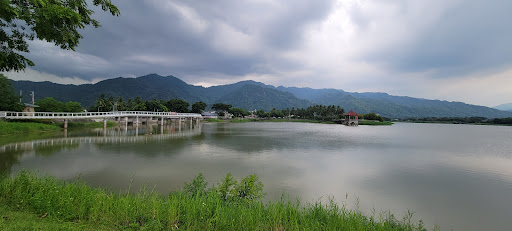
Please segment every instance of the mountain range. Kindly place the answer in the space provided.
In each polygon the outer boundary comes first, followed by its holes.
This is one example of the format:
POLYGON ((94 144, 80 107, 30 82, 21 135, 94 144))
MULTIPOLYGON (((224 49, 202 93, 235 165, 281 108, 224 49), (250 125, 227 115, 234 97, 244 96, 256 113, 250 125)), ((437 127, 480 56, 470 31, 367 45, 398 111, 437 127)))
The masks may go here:
MULTIPOLYGON (((293 108, 304 108, 315 104, 332 105, 339 105, 347 111, 352 110, 364 114, 372 112, 392 118, 427 117, 468 117, 477 116, 491 118, 512 117, 512 113, 487 107, 467 104, 459 102, 453 102, 423 99, 403 96, 393 96, 386 93, 367 93, 347 92, 337 89, 317 89, 280 86, 276 87, 253 81, 244 81, 232 84, 208 87, 190 85, 173 76, 162 76, 155 74, 151 74, 135 78, 125 78, 121 77, 104 80, 94 84, 72 85, 65 85, 48 82, 12 81, 14 88, 24 92, 35 91, 36 100, 46 97, 52 97, 63 102, 72 101, 80 102, 86 108, 93 106, 101 93, 107 96, 121 97, 125 100, 139 96, 144 100, 160 99, 167 100, 174 98, 179 98, 191 103, 202 101, 210 105, 217 103, 225 103, 248 110, 261 109, 268 111, 274 108, 278 109, 293 108)), ((29 102, 27 94, 25 94, 24 101, 29 102)))
POLYGON ((506 104, 502 104, 492 108, 500 110, 504 111, 508 111, 512 112, 512 103, 508 103, 506 104))

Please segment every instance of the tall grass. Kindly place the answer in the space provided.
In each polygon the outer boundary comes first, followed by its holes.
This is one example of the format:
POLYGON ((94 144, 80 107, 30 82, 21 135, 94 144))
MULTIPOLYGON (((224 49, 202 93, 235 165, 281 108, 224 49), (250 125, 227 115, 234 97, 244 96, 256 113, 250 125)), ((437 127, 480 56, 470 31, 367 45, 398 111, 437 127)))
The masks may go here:
POLYGON ((327 205, 319 202, 304 204, 284 198, 280 200, 262 203, 263 185, 256 176, 252 175, 238 181, 228 174, 221 183, 208 187, 201 174, 183 188, 185 189, 162 196, 145 188, 134 194, 124 193, 114 193, 104 189, 92 188, 80 181, 65 183, 49 177, 42 178, 27 172, 21 172, 17 176, 0 179, 0 203, 14 210, 27 211, 40 215, 45 214, 46 219, 55 219, 65 222, 91 222, 106 229, 139 230, 254 230, 425 230, 422 223, 414 224, 409 217, 398 221, 392 214, 387 214, 378 219, 365 216, 360 212, 341 207, 332 200, 327 205))
POLYGON ((9 122, 1 121, 0 119, 0 136, 5 135, 9 135, 24 134, 33 132, 48 131, 57 131, 61 129, 56 125, 31 122, 9 122))

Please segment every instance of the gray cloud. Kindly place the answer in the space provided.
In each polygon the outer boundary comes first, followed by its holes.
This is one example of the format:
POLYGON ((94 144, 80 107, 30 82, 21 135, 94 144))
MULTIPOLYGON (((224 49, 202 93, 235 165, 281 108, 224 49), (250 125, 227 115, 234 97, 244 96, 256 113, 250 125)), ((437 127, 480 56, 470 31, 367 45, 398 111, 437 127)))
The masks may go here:
POLYGON ((128 1, 116 2, 122 13, 120 17, 114 17, 97 9, 95 16, 103 26, 99 28, 86 28, 83 32, 84 37, 75 53, 61 51, 48 45, 36 43, 31 44, 32 52, 28 55, 36 64, 36 70, 63 76, 76 76, 89 80, 99 76, 110 77, 130 73, 137 76, 153 72, 165 74, 186 75, 198 75, 202 73, 219 73, 229 76, 243 75, 257 71, 264 71, 261 64, 267 62, 267 54, 292 49, 301 44, 303 27, 309 23, 320 20, 328 14, 332 1, 297 1, 290 5, 287 1, 274 1, 270 3, 262 3, 255 1, 217 1, 173 2, 153 0, 149 1, 128 1), (48 60, 48 49, 54 55, 48 60), (99 68, 87 68, 96 64, 99 68), (106 70, 100 66, 109 66, 106 70), (55 55, 57 52, 65 55, 55 55))
MULTIPOLYGON (((504 87, 497 96, 493 89, 455 89, 447 79, 467 80, 484 79, 492 86, 506 81, 506 75, 512 71, 512 29, 509 23, 512 19, 512 1, 498 0, 491 3, 481 0, 426 0, 422 1, 388 0, 322 0, 316 1, 256 0, 182 1, 147 0, 143 1, 114 1, 121 11, 121 17, 114 17, 96 7, 94 16, 103 26, 99 28, 85 28, 82 33, 84 37, 75 52, 62 50, 48 43, 36 41, 30 43, 31 53, 27 56, 37 64, 27 76, 41 75, 38 79, 50 76, 66 77, 66 82, 79 78, 86 82, 121 76, 132 77, 153 73, 178 76, 188 83, 221 84, 250 79, 276 85, 338 88, 351 91, 386 91, 394 94, 462 101, 476 104, 493 105, 512 102, 512 97, 504 87), (480 91, 477 97, 470 93, 480 91)), ((480 85, 475 83, 463 86, 474 87, 480 85)))
MULTIPOLYGON (((417 72, 435 70, 433 77, 456 77, 478 71, 501 69, 510 67, 512 58, 512 46, 507 45, 508 41, 512 41, 512 27, 510 23, 512 19, 510 12, 512 5, 512 1, 500 0, 491 2, 479 0, 460 1, 446 8, 438 18, 412 42, 388 48, 374 54, 370 54, 370 59, 378 60, 401 72, 417 72)), ((411 33, 417 33, 414 28, 409 28, 411 33)))

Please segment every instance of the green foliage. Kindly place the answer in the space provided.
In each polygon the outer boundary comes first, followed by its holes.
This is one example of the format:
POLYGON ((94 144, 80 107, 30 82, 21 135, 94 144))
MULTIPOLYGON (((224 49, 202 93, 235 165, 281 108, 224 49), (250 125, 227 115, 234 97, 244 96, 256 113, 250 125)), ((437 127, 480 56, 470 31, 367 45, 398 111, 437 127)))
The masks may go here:
POLYGON ((270 117, 268 116, 270 115, 263 110, 261 109, 256 111, 256 115, 261 118, 270 117))
POLYGON ((0 111, 21 111, 24 109, 24 105, 19 102, 19 98, 15 93, 8 78, 6 77, 2 74, 0 74, 0 111))
POLYGON ((382 122, 384 121, 383 117, 380 116, 374 113, 369 113, 367 114, 360 114, 360 118, 364 118, 366 120, 376 120, 382 122))
POLYGON ((254 174, 242 179, 237 185, 236 190, 238 199, 245 200, 245 201, 249 200, 257 200, 262 198, 266 195, 263 192, 263 186, 262 182, 260 182, 258 177, 254 174))
POLYGON ((492 123, 495 124, 503 124, 512 125, 512 117, 508 118, 497 118, 492 120, 492 123))
POLYGON ((193 179, 190 183, 186 183, 184 187, 184 192, 193 197, 199 196, 203 196, 207 194, 207 185, 208 183, 206 182, 202 173, 201 173, 193 179))
POLYGON ((166 103, 162 100, 152 99, 154 100, 148 101, 147 101, 144 103, 146 110, 151 111, 164 112, 168 112, 169 110, 164 104, 166 103))
POLYGON ((361 120, 357 123, 360 125, 393 125, 393 122, 387 121, 379 122, 381 121, 369 121, 361 120))
POLYGON ((66 103, 61 102, 55 99, 50 97, 47 97, 42 99, 35 102, 35 104, 39 106, 34 109, 38 112, 81 112, 84 110, 83 109, 80 103, 71 101, 66 103))
POLYGON ((181 99, 171 99, 165 103, 165 105, 168 109, 168 110, 172 112, 185 113, 189 112, 189 110, 188 108, 190 104, 187 102, 181 99))
POLYGON ((281 110, 273 109, 269 112, 264 112, 266 111, 260 110, 256 111, 256 115, 261 118, 297 118, 309 120, 314 120, 329 121, 342 118, 344 111, 344 109, 338 106, 332 105, 327 106, 321 105, 313 105, 315 106, 310 106, 306 108, 294 108, 290 109, 288 108, 281 110))
MULTIPOLYGON (((48 177, 40 178, 28 172, 22 172, 13 177, 0 178, 0 207, 8 210, 6 214, 13 214, 12 211, 23 212, 28 219, 21 218, 12 222, 18 224, 37 216, 37 226, 42 222, 58 221, 62 224, 73 223, 86 229, 99 230, 266 230, 412 230, 426 231, 421 221, 414 225, 411 212, 403 219, 399 220, 389 212, 382 213, 378 218, 366 216, 361 212, 347 209, 344 205, 340 207, 332 199, 325 204, 320 202, 304 203, 289 200, 284 196, 279 200, 266 203, 261 202, 261 188, 256 177, 247 177, 238 183, 228 174, 218 186, 210 189, 203 190, 204 180, 197 177, 189 185, 195 185, 193 192, 201 192, 191 196, 186 190, 173 192, 166 196, 162 196, 148 192, 143 187, 139 193, 115 193, 102 189, 92 188, 80 181, 66 183, 48 177), (82 227, 81 224, 93 225, 92 228, 82 227), (256 195, 241 197, 239 195, 256 195)), ((5 217, 0 223, 0 227, 5 227, 5 217)), ((8 219, 18 219, 13 216, 8 219)), ((25 228, 30 230, 36 227, 25 228)))
POLYGON ((192 104, 191 108, 191 112, 194 113, 202 113, 205 109, 207 106, 207 104, 201 101, 200 102, 196 102, 193 104, 192 104))
POLYGON ((219 119, 210 118, 206 119, 206 122, 224 122, 226 121, 219 119))
POLYGON ((222 113, 229 111, 229 109, 233 106, 229 104, 220 103, 216 103, 212 105, 212 109, 219 113, 224 112, 222 113))
POLYGON ((31 122, 8 122, 0 121, 0 136, 7 135, 25 134, 37 132, 40 132, 57 131, 61 129, 58 126, 50 124, 37 123, 31 122))
POLYGON ((250 114, 247 110, 240 108, 231 108, 230 110, 229 108, 229 113, 233 114, 236 117, 242 117, 246 116, 250 114))
POLYGON ((80 103, 71 101, 65 103, 65 112, 83 112, 84 109, 83 108, 80 103))
POLYGON ((214 189, 218 194, 222 200, 227 201, 234 202, 245 201, 245 202, 262 199, 266 195, 263 191, 263 184, 259 180, 259 178, 255 175, 250 175, 244 178, 238 183, 229 172, 220 183, 214 189))
MULTIPOLYGON (((0 51, 0 71, 19 71, 24 69, 27 64, 33 67, 34 63, 19 53, 29 52, 29 47, 27 41, 36 38, 53 43, 63 49, 74 50, 82 36, 79 31, 85 28, 86 25, 91 25, 95 27, 99 27, 100 23, 90 17, 95 12, 88 8, 85 0, 64 0, 60 1, 50 0, 32 0, 28 1, 6 0, 0 0, 0 44, 2 44, 0 51)), ((101 6, 101 10, 108 11, 113 15, 119 15, 119 11, 116 6, 112 4, 110 0, 93 0, 94 6, 101 6)))
POLYGON ((47 98, 44 98, 35 102, 35 104, 39 106, 34 109, 39 112, 64 112, 65 110, 65 104, 55 99, 50 97, 45 97, 47 98))
MULTIPOLYGON (((274 107, 278 110, 290 108, 290 114, 301 118, 327 120, 334 118, 340 119, 340 113, 329 113, 322 115, 320 108, 315 108, 315 114, 306 109, 314 103, 320 105, 333 105, 362 114, 373 112, 385 117, 394 118, 427 117, 471 117, 475 116, 491 118, 497 118, 512 117, 512 113, 481 106, 469 105, 464 103, 422 99, 407 97, 391 96, 384 93, 349 93, 332 89, 316 89, 294 88, 298 91, 293 91, 288 88, 279 87, 274 89, 269 87, 253 86, 243 87, 241 83, 206 88, 190 85, 173 76, 164 77, 153 74, 137 78, 122 78, 112 79, 89 85, 65 85, 41 82, 13 81, 13 85, 16 90, 31 91, 36 91, 39 96, 53 97, 63 102, 72 101, 77 101, 88 108, 95 105, 97 97, 107 89, 110 94, 116 97, 121 97, 125 99, 124 103, 128 104, 130 97, 139 96, 145 100, 156 98, 166 100, 174 98, 179 98, 191 103, 201 101, 209 105, 216 103, 230 104, 235 107, 241 108, 251 111, 259 108, 269 113, 274 107)), ((285 109, 284 115, 288 116, 285 109)))

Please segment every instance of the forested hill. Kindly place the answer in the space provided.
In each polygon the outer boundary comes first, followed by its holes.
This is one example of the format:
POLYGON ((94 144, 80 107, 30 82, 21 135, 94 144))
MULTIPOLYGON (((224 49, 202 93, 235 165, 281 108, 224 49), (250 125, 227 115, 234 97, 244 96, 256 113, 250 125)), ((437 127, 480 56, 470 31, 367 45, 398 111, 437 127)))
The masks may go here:
POLYGON ((261 109, 268 111, 274 108, 278 109, 293 108, 303 108, 313 104, 338 105, 347 110, 353 110, 359 113, 365 113, 374 112, 386 117, 396 118, 417 117, 467 117, 478 116, 491 118, 504 117, 512 117, 512 113, 481 106, 470 105, 463 103, 421 99, 409 97, 393 96, 383 93, 351 93, 336 89, 319 89, 288 87, 276 87, 253 81, 244 81, 232 84, 206 88, 188 84, 173 76, 165 77, 153 74, 134 78, 117 78, 105 80, 95 84, 75 85, 64 85, 47 82, 13 81, 13 85, 17 92, 21 89, 24 93, 24 102, 30 102, 28 91, 35 91, 36 100, 46 97, 52 97, 61 101, 77 101, 87 108, 93 105, 100 94, 127 99, 139 96, 144 100, 160 99, 167 100, 174 98, 182 99, 191 103, 202 101, 210 105, 217 103, 225 103, 248 110, 261 109))
POLYGON ((271 86, 267 86, 261 83, 250 81, 245 81, 233 84, 212 87, 206 88, 199 86, 190 85, 173 76, 167 76, 165 77, 154 74, 148 75, 136 78, 115 78, 102 81, 95 84, 75 85, 64 85, 47 82, 13 81, 13 85, 17 92, 21 89, 24 93, 24 102, 30 102, 28 91, 35 91, 36 101, 45 97, 52 97, 60 101, 75 101, 79 102, 86 108, 94 105, 100 94, 105 94, 106 96, 121 97, 125 100, 139 96, 144 100, 161 99, 168 100, 174 98, 183 99, 191 104, 195 102, 202 101, 210 105, 220 102, 230 104, 234 106, 250 110, 261 109, 269 111, 274 108, 278 109, 282 109, 294 107, 298 108, 310 106, 310 101, 299 99, 292 94, 280 91, 271 86))

